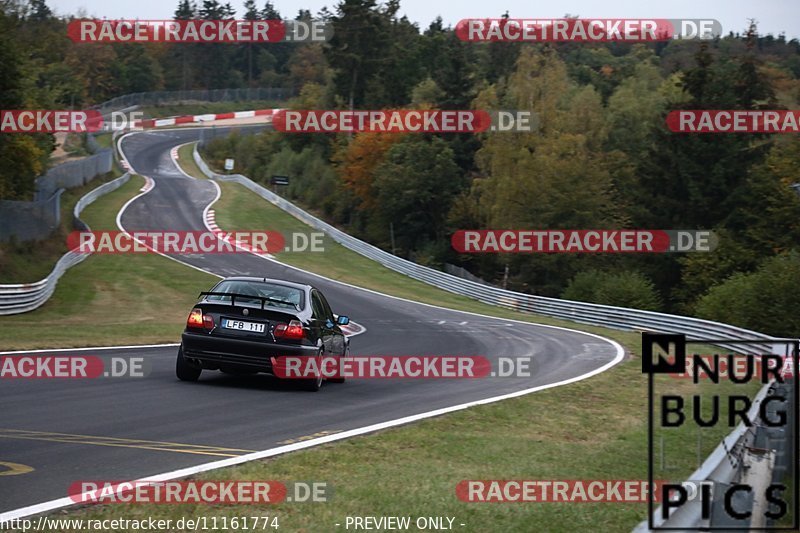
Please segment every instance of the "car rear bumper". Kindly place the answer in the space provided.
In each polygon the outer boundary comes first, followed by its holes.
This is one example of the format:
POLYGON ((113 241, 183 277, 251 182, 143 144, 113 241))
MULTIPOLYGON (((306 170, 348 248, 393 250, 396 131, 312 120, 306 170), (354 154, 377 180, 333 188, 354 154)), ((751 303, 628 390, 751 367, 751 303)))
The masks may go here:
POLYGON ((281 356, 315 356, 318 351, 317 347, 304 345, 266 344, 262 342, 231 338, 214 337, 204 333, 183 332, 182 337, 182 345, 183 355, 190 363, 197 364, 207 369, 234 368, 251 371, 273 373, 273 359, 279 366, 281 356))

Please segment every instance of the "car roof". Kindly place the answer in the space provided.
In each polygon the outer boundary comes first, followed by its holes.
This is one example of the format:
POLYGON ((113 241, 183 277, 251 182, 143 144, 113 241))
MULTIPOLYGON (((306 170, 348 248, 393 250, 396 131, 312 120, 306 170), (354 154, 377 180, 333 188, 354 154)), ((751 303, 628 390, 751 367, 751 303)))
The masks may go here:
POLYGON ((315 288, 307 284, 302 284, 286 280, 269 278, 248 276, 234 276, 232 277, 228 277, 221 281, 248 281, 255 282, 274 283, 294 288, 305 291, 308 291, 315 288))

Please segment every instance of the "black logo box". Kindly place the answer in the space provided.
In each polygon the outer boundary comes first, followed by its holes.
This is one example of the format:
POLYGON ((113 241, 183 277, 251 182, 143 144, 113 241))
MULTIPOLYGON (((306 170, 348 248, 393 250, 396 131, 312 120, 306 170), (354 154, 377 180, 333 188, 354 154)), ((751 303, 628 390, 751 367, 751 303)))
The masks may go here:
MULTIPOLYGON (((686 344, 735 345, 750 345, 761 346, 767 343, 762 339, 697 339, 687 340, 685 334, 650 333, 642 332, 642 372, 648 374, 648 485, 654 487, 654 403, 655 399, 654 380, 656 374, 680 374, 686 370, 686 344), (660 356, 654 358, 656 346, 664 353, 670 353, 670 348, 674 348, 674 357, 671 361, 660 356)), ((792 495, 792 509, 793 523, 789 526, 759 528, 722 526, 696 528, 697 531, 796 531, 798 527, 798 515, 800 515, 800 460, 794 456, 793 461, 794 465, 792 495)), ((796 339, 787 339, 775 338, 768 342, 774 345, 785 344, 792 358, 792 379, 796 381, 793 390, 794 413, 793 450, 800 450, 800 392, 797 385, 800 350, 800 341, 796 339)), ((653 531, 688 531, 687 527, 656 527, 654 522, 655 504, 653 491, 648 491, 648 528, 653 531)))

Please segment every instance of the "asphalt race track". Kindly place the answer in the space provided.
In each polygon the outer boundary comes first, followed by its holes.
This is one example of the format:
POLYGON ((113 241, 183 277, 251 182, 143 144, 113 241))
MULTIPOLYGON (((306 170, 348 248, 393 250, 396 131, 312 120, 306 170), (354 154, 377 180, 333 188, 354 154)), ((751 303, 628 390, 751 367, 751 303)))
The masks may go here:
MULTIPOLYGON (((326 384, 318 394, 307 393, 267 376, 238 377, 206 371, 198 383, 179 383, 174 374, 176 347, 70 351, 104 357, 119 355, 145 357, 151 370, 145 378, 78 380, 5 380, 2 384, 0 419, 0 475, 12 462, 34 468, 33 472, 0 476, 0 513, 67 496, 67 487, 76 480, 117 480, 136 479, 273 447, 301 437, 336 432, 570 379, 594 371, 619 357, 616 346, 597 337, 573 331, 531 325, 417 304, 346 286, 249 254, 215 254, 179 257, 181 261, 220 275, 258 275, 314 284, 324 292, 336 313, 348 315, 368 331, 351 339, 353 355, 482 355, 490 357, 532 356, 533 377, 450 380, 351 380, 342 385, 326 384)), ((204 230, 203 209, 217 196, 213 182, 185 177, 173 164, 169 149, 199 137, 198 129, 143 132, 126 137, 121 145, 135 172, 154 178, 155 188, 130 203, 119 219, 126 230, 204 230)))

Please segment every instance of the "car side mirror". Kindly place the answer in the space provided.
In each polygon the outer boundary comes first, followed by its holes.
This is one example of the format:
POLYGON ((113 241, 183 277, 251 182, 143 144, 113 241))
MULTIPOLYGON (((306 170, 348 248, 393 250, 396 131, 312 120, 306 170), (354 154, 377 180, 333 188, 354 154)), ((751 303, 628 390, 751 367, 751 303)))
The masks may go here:
POLYGON ((349 324, 349 317, 344 315, 339 315, 336 320, 337 325, 345 325, 349 324))

